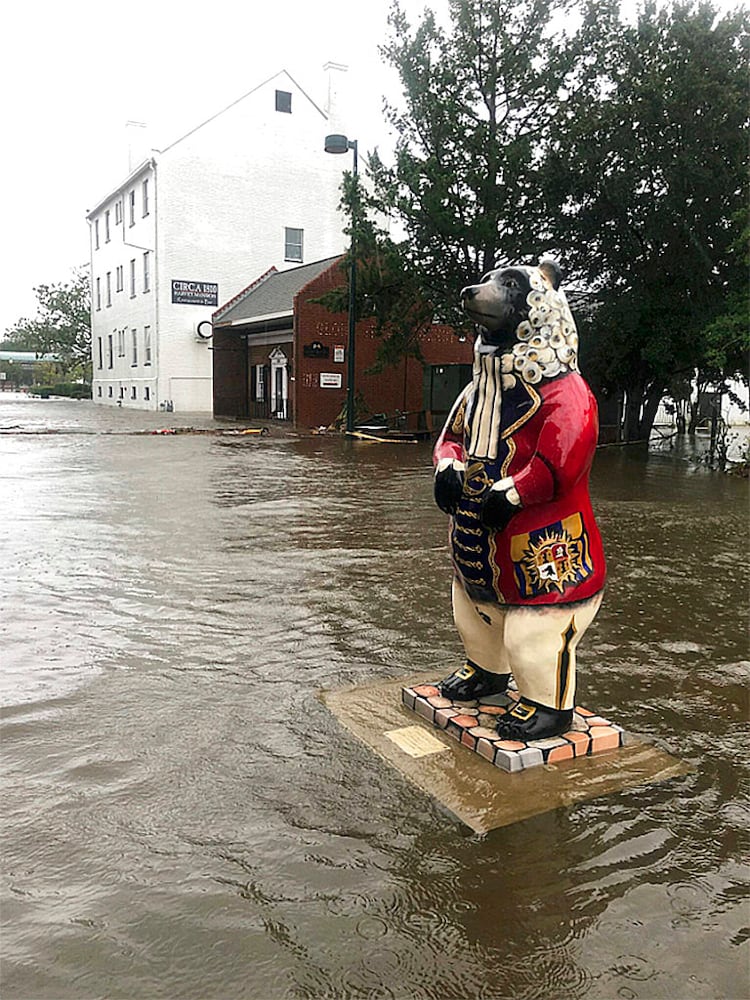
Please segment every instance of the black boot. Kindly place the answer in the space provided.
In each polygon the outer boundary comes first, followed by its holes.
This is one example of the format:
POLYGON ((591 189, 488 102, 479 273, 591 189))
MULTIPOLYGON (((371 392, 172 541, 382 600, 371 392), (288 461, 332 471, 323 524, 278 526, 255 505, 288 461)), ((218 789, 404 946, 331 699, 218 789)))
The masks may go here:
POLYGON ((561 711, 551 708, 521 697, 511 711, 499 718, 496 727, 498 735, 507 740, 527 742, 559 736, 570 729, 573 717, 573 709, 561 711))
POLYGON ((455 701, 472 701, 480 698, 502 693, 506 690, 511 674, 497 674, 486 671, 477 665, 468 660, 463 666, 438 684, 441 695, 455 701))

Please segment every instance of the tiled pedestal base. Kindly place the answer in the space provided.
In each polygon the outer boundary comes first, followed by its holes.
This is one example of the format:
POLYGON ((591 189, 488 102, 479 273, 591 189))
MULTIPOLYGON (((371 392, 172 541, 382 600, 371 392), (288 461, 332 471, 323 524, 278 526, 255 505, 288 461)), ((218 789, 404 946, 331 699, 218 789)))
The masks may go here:
POLYGON ((413 687, 402 688, 402 699, 404 706, 453 737, 465 746, 505 771, 513 772, 541 765, 612 750, 624 745, 627 736, 622 728, 584 708, 576 707, 571 730, 559 737, 525 743, 500 739, 495 730, 497 717, 506 713, 519 696, 516 690, 511 689, 504 695, 498 695, 472 702, 455 702, 441 696, 435 684, 420 684, 413 687))

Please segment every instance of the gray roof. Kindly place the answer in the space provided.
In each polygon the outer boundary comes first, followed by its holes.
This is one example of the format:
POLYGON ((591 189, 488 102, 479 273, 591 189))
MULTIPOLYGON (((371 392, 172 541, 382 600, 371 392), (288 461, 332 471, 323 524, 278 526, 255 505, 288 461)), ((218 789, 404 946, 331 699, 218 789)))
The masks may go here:
POLYGON ((217 310, 212 317, 214 325, 223 326, 245 320, 251 322, 262 317, 292 315, 294 298, 302 288, 342 257, 338 255, 324 260, 281 271, 272 268, 249 286, 217 310))

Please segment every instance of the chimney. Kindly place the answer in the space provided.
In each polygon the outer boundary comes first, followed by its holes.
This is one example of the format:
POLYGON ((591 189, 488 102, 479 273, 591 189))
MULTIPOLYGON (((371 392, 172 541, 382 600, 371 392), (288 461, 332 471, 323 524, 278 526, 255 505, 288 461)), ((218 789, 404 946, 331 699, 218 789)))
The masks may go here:
POLYGON ((150 145, 147 125, 143 122, 127 121, 125 126, 128 158, 128 174, 132 171, 150 155, 150 145))
POLYGON ((347 95, 345 91, 343 74, 347 73, 349 66, 330 61, 324 64, 323 69, 326 79, 326 98, 323 109, 328 119, 327 129, 331 133, 346 133, 347 116, 347 95))

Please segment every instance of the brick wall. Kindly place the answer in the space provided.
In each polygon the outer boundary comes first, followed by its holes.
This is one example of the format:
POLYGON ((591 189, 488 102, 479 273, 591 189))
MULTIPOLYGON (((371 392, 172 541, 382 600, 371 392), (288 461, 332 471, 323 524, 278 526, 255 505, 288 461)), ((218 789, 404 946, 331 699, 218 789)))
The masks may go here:
MULTIPOLYGON (((336 419, 346 401, 348 324, 347 312, 334 314, 312 300, 345 283, 345 277, 337 262, 306 286, 295 299, 295 352, 293 393, 295 422, 300 429, 329 425, 336 419), (303 347, 317 341, 330 350, 328 358, 304 357, 303 347), (341 374, 341 388, 321 388, 320 374, 341 374), (334 361, 335 347, 344 347, 343 361, 334 361)), ((375 361, 379 341, 373 319, 358 323, 356 334, 356 354, 355 393, 363 396, 367 414, 384 412, 392 416, 396 410, 411 413, 408 426, 417 427, 416 414, 423 409, 423 365, 414 359, 403 359, 379 374, 366 374, 375 361)), ((425 363, 434 365, 469 364, 472 359, 471 343, 461 343, 450 327, 436 325, 420 340, 425 363)))

